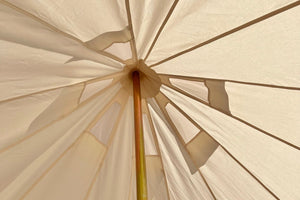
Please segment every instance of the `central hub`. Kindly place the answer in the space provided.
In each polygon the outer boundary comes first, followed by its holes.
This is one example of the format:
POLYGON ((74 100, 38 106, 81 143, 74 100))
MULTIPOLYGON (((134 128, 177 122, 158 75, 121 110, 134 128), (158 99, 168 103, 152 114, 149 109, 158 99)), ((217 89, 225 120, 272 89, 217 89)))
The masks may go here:
POLYGON ((130 90, 131 92, 132 88, 132 74, 134 71, 138 71, 140 76, 140 82, 141 94, 142 98, 148 98, 155 97, 159 92, 161 84, 161 81, 159 77, 156 72, 146 65, 143 60, 139 60, 136 65, 128 65, 124 67, 125 74, 127 74, 127 77, 124 77, 124 79, 122 83, 124 88, 130 90))

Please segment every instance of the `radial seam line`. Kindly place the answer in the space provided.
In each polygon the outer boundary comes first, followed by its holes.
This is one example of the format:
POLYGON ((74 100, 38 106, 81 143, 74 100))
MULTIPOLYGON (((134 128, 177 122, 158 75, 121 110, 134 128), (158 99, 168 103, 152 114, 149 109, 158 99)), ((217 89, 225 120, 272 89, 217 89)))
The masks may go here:
POLYGON ((84 200, 87 200, 94 185, 96 181, 96 179, 100 172, 102 168, 104 162, 106 158, 108 152, 115 137, 118 126, 117 126, 120 121, 125 109, 126 105, 126 101, 128 101, 128 100, 129 95, 126 99, 124 98, 122 103, 122 107, 119 113, 114 127, 111 133, 111 135, 108 142, 105 154, 103 156, 102 160, 100 162, 97 170, 90 185, 86 194, 84 200))
POLYGON ((149 66, 149 67, 153 67, 168 61, 184 54, 211 43, 224 37, 234 33, 262 21, 278 14, 285 11, 297 6, 300 4, 300 1, 297 1, 295 2, 283 7, 264 15, 248 22, 244 24, 230 30, 214 37, 208 40, 197 45, 182 51, 166 58, 160 61, 149 66))
POLYGON ((85 134, 86 133, 92 137, 97 143, 105 147, 106 147, 106 144, 105 144, 99 140, 96 136, 87 130, 85 130, 85 134))
POLYGON ((156 147, 157 152, 161 162, 162 166, 162 170, 164 177, 166 189, 167 190, 168 200, 172 199, 170 197, 170 192, 168 182, 166 175, 165 168, 162 158, 162 156, 160 148, 158 141, 158 140, 155 129, 153 126, 153 122, 151 117, 150 114, 147 102, 147 99, 144 103, 146 104, 145 108, 147 109, 145 111, 147 116, 151 131, 156 147))
POLYGON ((214 199, 215 200, 216 200, 216 197, 213 192, 207 181, 205 177, 201 171, 200 167, 199 169, 198 169, 201 176, 209 190, 212 195, 214 199))
MULTIPOLYGON (((160 109, 163 113, 166 120, 171 127, 173 132, 175 132, 177 137, 178 137, 180 141, 182 146, 188 155, 189 155, 190 159, 193 163, 196 168, 197 166, 195 162, 192 158, 191 154, 189 152, 181 135, 173 122, 165 108, 164 106, 159 103, 158 104, 158 105, 160 109)), ((216 200, 214 193, 211 190, 204 179, 201 175, 200 169, 198 167, 197 171, 200 175, 202 179, 203 179, 208 190, 211 194, 214 199, 215 200, 216 200)), ((157 99, 156 98, 156 102, 159 102, 157 99)))
POLYGON ((300 150, 300 147, 297 146, 289 142, 262 129, 254 125, 249 123, 242 119, 238 117, 233 115, 234 114, 229 114, 217 108, 212 107, 211 105, 198 98, 183 91, 178 90, 172 86, 169 86, 169 88, 173 89, 178 92, 198 102, 211 108, 212 109, 222 113, 228 116, 233 118, 233 119, 237 120, 242 123, 250 127, 255 129, 260 132, 266 135, 283 143, 289 146, 298 150, 300 150))
POLYGON ((230 157, 231 157, 243 168, 261 185, 262 186, 275 198, 279 200, 279 198, 266 186, 255 176, 243 165, 239 162, 237 160, 226 148, 222 145, 208 132, 196 122, 190 117, 178 106, 164 94, 162 93, 169 101, 169 103, 173 105, 179 112, 185 116, 185 117, 199 128, 203 130, 217 143, 227 152, 230 157))
POLYGON ((102 90, 95 94, 91 97, 82 103, 80 104, 75 108, 69 112, 63 115, 57 119, 49 123, 37 130, 21 139, 15 142, 0 150, 0 153, 2 153, 7 150, 19 144, 32 137, 41 131, 52 125, 61 120, 65 118, 77 110, 85 105, 92 100, 98 96, 103 92, 109 89, 115 85, 117 84, 115 83, 110 83, 112 84, 108 86, 102 90))
MULTIPOLYGON (((95 120, 91 120, 91 121, 87 127, 69 147, 53 162, 43 173, 36 181, 24 194, 21 198, 20 200, 24 199, 29 193, 43 178, 54 166, 57 162, 63 158, 63 157, 79 140, 86 132, 91 135, 94 136, 94 135, 87 131, 90 126, 94 121, 95 120)), ((94 119, 98 117, 98 115, 102 115, 108 108, 110 106, 107 106, 112 104, 112 102, 108 103, 107 103, 103 109, 101 109, 94 119)), ((118 95, 120 93, 118 93, 111 99, 115 99, 118 95)), ((98 139, 96 139, 99 144, 103 145, 98 139)), ((107 147, 106 146, 106 145, 103 146, 107 147)))
POLYGON ((180 0, 174 0, 174 1, 166 16, 159 29, 155 36, 155 37, 146 55, 144 59, 144 63, 146 61, 152 50, 155 45, 155 44, 164 28, 169 19, 173 12, 176 6, 179 1, 180 0))
POLYGON ((121 71, 118 71, 118 72, 102 76, 103 77, 98 77, 83 81, 67 85, 63 86, 56 87, 43 90, 31 93, 18 96, 14 97, 8 99, 0 100, 0 104, 10 101, 12 101, 18 99, 19 99, 33 95, 40 94, 46 92, 52 91, 58 89, 64 88, 65 87, 69 87, 82 84, 82 83, 86 83, 87 84, 91 83, 108 79, 115 78, 121 78, 117 76, 119 76, 123 74, 125 72, 121 71))
POLYGON ((126 10, 128 23, 129 25, 129 29, 132 36, 132 39, 130 43, 131 45, 131 49, 133 58, 135 62, 138 60, 137 53, 136 43, 134 34, 132 20, 131 16, 130 5, 129 0, 125 0, 126 10))
POLYGON ((81 104, 80 103, 80 101, 84 92, 85 88, 86 90, 86 85, 88 84, 84 83, 83 82, 83 87, 81 91, 77 101, 77 105, 81 104))
POLYGON ((206 80, 218 81, 222 81, 234 83, 249 85, 260 86, 265 87, 269 87, 281 89, 294 90, 300 90, 300 87, 295 87, 283 86, 268 84, 259 83, 251 82, 239 81, 235 80, 223 79, 210 78, 202 77, 196 77, 186 76, 167 74, 157 73, 159 77, 163 77, 179 79, 187 80, 192 81, 202 82, 206 80))
POLYGON ((64 156, 65 155, 69 152, 72 148, 80 139, 84 134, 84 133, 85 132, 81 133, 71 145, 56 159, 36 180, 29 188, 21 197, 20 200, 23 200, 33 189, 50 171, 64 156))
MULTIPOLYGON (((2 4, 7 6, 16 11, 23 14, 36 21, 44 25, 54 31, 61 34, 70 39, 76 41, 87 48, 90 49, 84 42, 74 36, 63 31, 52 25, 40 18, 17 6, 5 0, 0 0, 1 3, 2 1, 2 4)), ((98 50, 97 53, 111 59, 124 64, 124 62, 119 58, 107 52, 101 51, 103 50, 98 50)), ((93 49, 92 51, 94 51, 93 49)))
MULTIPOLYGON (((193 142, 202 132, 202 130, 201 130, 187 142, 183 145, 186 146, 187 146, 193 142)), ((178 130, 178 132, 179 132, 179 131, 178 130)))

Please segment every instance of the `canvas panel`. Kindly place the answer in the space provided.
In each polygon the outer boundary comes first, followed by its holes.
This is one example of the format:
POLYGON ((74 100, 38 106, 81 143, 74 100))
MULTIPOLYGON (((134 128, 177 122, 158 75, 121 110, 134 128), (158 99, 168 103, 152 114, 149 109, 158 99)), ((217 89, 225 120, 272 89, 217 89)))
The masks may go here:
POLYGON ((31 124, 44 110, 52 104, 59 95, 62 89, 55 90, 39 94, 33 95, 28 96, 20 99, 16 99, 11 101, 5 102, 0 103, 0 111, 1 109, 0 116, 1 125, 0 138, 0 150, 17 141, 24 137, 28 134, 28 130, 31 124))
POLYGON ((108 79, 106 80, 98 81, 87 84, 86 84, 80 99, 80 102, 82 102, 86 100, 92 96, 106 87, 112 83, 113 79, 108 79))
POLYGON ((167 189, 166 182, 162 165, 161 160, 159 156, 146 156, 146 169, 147 177, 148 199, 151 200, 168 200, 168 193, 167 189))
POLYGON ((185 143, 187 143, 201 131, 196 127, 175 108, 175 107, 168 103, 165 108, 170 118, 174 124, 176 128, 182 137, 185 143))
POLYGON ((202 100, 208 102, 208 89, 203 81, 193 81, 180 79, 170 78, 169 80, 171 84, 180 89, 202 100))
POLYGON ((216 151, 212 155, 203 167, 200 168, 203 174, 214 193, 217 199, 244 200, 256 200, 260 199, 269 200, 275 200, 275 198, 264 188, 246 171, 224 151, 222 147, 218 147, 216 151))
POLYGON ((271 1, 267 0, 245 0, 241 1, 237 0, 223 0, 221 3, 217 0, 206 1, 208 0, 203 0, 201 1, 179 1, 164 29, 157 41, 155 46, 147 61, 149 65, 164 59, 177 53, 199 44, 241 25, 261 16, 269 13, 291 3, 296 1, 294 0, 275 0, 271 1))
POLYGON ((150 122, 146 114, 143 114, 143 129, 144 137, 145 151, 145 155, 158 155, 157 148, 154 140, 152 131, 150 126, 150 122))
POLYGON ((298 173, 300 170, 300 159, 299 161, 300 151, 259 131, 208 106, 191 99, 168 88, 163 86, 160 90, 166 95, 196 122, 219 143, 223 146, 264 184, 281 199, 296 199, 300 197, 300 181, 300 174, 298 173))
POLYGON ((107 144, 111 135, 111 133, 113 129, 116 124, 119 113, 121 109, 121 105, 118 103, 113 103, 108 109, 101 117, 90 131, 96 138, 104 144, 107 144))
POLYGON ((38 130, 45 126, 45 125, 50 123, 56 120, 61 120, 59 119, 66 116, 69 114, 77 108, 79 104, 79 99, 84 87, 83 88, 83 84, 78 84, 76 85, 70 86, 62 88, 60 93, 58 97, 46 108, 35 120, 31 125, 28 130, 33 132, 38 130))
POLYGON ((135 38, 136 45, 138 56, 141 59, 145 57, 155 37, 169 10, 174 2, 174 0, 142 0, 144 1, 136 0, 130 0, 131 13, 132 19, 133 30, 135 38))
POLYGON ((78 84, 80 85, 76 85, 42 93, 27 96, 22 98, 0 103, 0 113, 1 129, 0 133, 1 137, 0 142, 0 150, 12 144, 17 142, 30 135, 42 128, 50 124, 71 112, 73 110, 77 107, 80 94, 83 88, 83 84, 78 84))
MULTIPOLYGON (((71 58, 66 55, 74 57, 78 60, 89 60, 111 66, 115 68, 122 68, 121 64, 92 50, 87 48, 81 41, 67 36, 38 20, 17 9, 10 7, 4 3, 0 3, 0 29, 1 27, 0 39, 3 40, 38 49, 38 53, 42 50, 51 51, 60 54, 64 54, 63 61, 58 62, 62 64, 66 62, 71 58)), ((14 52, 13 56, 17 56, 16 52, 14 52)), ((40 58, 39 61, 44 59, 47 57, 42 57, 43 59, 40 58)), ((58 57, 58 59, 62 59, 62 57, 58 57)), ((28 54, 22 55, 24 56, 27 55, 28 58, 28 54)), ((26 51, 22 52, 25 53, 26 51)))
POLYGON ((117 85, 102 94, 90 100, 90 101, 83 105, 67 116, 48 127, 40 131, 31 137, 14 146, 0 153, 0 177, 1 189, 5 189, 0 194, 0 199, 14 200, 20 198, 30 187, 51 165, 83 132, 94 119, 101 110, 119 90, 121 86, 117 85))
POLYGON ((64 64, 69 58, 68 56, 47 51, 18 44, 10 42, 2 41, 0 39, 0 72, 1 70, 0 77, 1 80, 0 87, 1 92, 0 97, 0 101, 8 100, 14 98, 18 98, 22 96, 54 89, 76 84, 98 77, 99 77, 118 72, 116 70, 94 62, 88 61, 80 61, 64 64))
POLYGON ((117 31, 122 29, 128 25, 125 7, 125 1, 119 0, 114 1, 106 0, 92 0, 82 1, 78 0, 68 1, 59 0, 57 1, 45 0, 41 1, 31 0, 24 1, 12 0, 6 0, 9 2, 18 7, 23 9, 32 14, 36 17, 41 19, 61 30, 75 37, 77 37, 83 41, 89 40, 105 32, 112 31, 117 31))
POLYGON ((45 174, 42 178, 32 189, 24 198, 24 200, 41 200, 39 199, 51 200, 55 199, 60 200, 67 199, 78 200, 82 200, 87 193, 88 187, 94 176, 96 172, 97 167, 102 159, 105 152, 106 148, 96 140, 93 136, 88 133, 84 133, 80 138, 55 165, 51 167, 50 171, 45 174))
POLYGON ((132 58, 132 53, 131 49, 130 42, 125 42, 127 43, 114 43, 109 47, 105 49, 105 51, 110 53, 116 56, 125 61, 132 58))
POLYGON ((128 101, 123 114, 120 121, 117 125, 117 130, 114 137, 112 144, 108 147, 108 151, 100 171, 87 199, 90 200, 112 200, 110 199, 119 200, 128 199, 129 195, 131 179, 131 173, 133 162, 132 163, 134 148, 134 134, 133 111, 133 99, 131 96, 128 101))
POLYGON ((300 147, 300 137, 299 133, 300 127, 300 90, 290 90, 275 88, 252 86, 233 83, 226 83, 225 87, 229 97, 230 110, 232 114, 250 123, 287 141, 299 147, 300 147))
POLYGON ((136 200, 137 198, 136 183, 136 172, 135 163, 136 165, 135 158, 135 153, 133 150, 133 153, 132 158, 133 156, 132 163, 131 178, 130 190, 129 192, 129 196, 128 200, 136 200))
POLYGON ((211 80, 206 80, 205 83, 208 89, 208 93, 209 105, 227 114, 230 114, 229 104, 228 95, 225 89, 225 81, 211 80))
POLYGON ((186 145, 186 148, 194 162, 197 168, 199 168, 205 164, 206 162, 215 151, 218 146, 219 146, 217 142, 210 137, 205 131, 202 131, 186 145))
POLYGON ((158 107, 153 100, 150 100, 150 104, 149 108, 151 115, 152 120, 154 124, 155 129, 164 166, 170 194, 170 198, 173 200, 208 199, 213 199, 210 193, 198 171, 198 169, 193 166, 191 162, 189 163, 185 160, 188 154, 182 150, 182 146, 170 128, 162 114, 158 107))
MULTIPOLYGON (((222 79, 267 84, 282 86, 300 87, 300 74, 299 61, 300 41, 299 37, 300 33, 300 19, 299 15, 300 11, 300 7, 298 6, 267 19, 207 45, 186 53, 169 61, 154 67, 154 69, 157 73, 182 75, 184 76, 201 77, 222 79)), ((259 6, 261 3, 257 3, 259 6)))
MULTIPOLYGON (((33 136, 4 151, 0 151, 0 195, 0 199, 17 200, 37 182, 27 199, 42 199, 46 192, 54 199, 83 199, 100 165, 101 169, 87 199, 135 199, 135 181, 132 98, 128 103, 117 130, 115 137, 103 162, 99 162, 103 155, 104 147, 91 135, 82 135, 86 140, 78 139, 98 114, 119 90, 121 86, 117 85, 103 94, 89 99, 82 103, 80 107, 70 114, 77 104, 82 86, 51 90, 70 85, 119 71, 98 63, 104 63, 120 69, 121 65, 83 46, 83 44, 58 33, 48 26, 0 4, 0 27, 4 26, 0 39, 0 56, 4 61, 0 63, 0 81, 4 80, 0 87, 2 93, 0 100, 10 100, 0 105, 11 112, 9 120, 13 121, 21 109, 23 116, 21 129, 34 131, 66 114, 64 118, 41 130, 33 136), (74 62, 67 63, 71 55, 74 62), (31 108, 36 111, 27 115, 31 108)), ((182 56, 173 63, 169 62, 162 64, 163 73, 172 73, 199 77, 203 75, 212 77, 299 87, 299 76, 297 52, 291 52, 291 48, 298 49, 299 23, 291 20, 297 18, 300 9, 296 12, 288 11, 258 24, 244 30, 222 39, 212 49, 206 48, 213 56, 198 52, 200 60, 182 56), (272 22, 275 17, 283 22, 272 22), (253 34, 258 30, 259 35, 253 34)), ((191 100, 163 87, 163 91, 192 117, 201 126, 245 165, 253 174, 282 199, 300 199, 299 151, 201 103, 191 100)), ((296 121, 299 117, 298 110, 292 107, 298 105, 298 95, 296 91, 260 87, 261 93, 257 98, 258 93, 253 86, 228 84, 226 88, 234 114, 280 137, 293 142, 298 142, 296 121), (256 113, 255 109, 250 110, 252 105, 259 109, 260 102, 269 102, 272 96, 277 99, 256 113), (291 127, 282 127, 279 125, 288 120, 291 127), (246 91, 253 93, 249 99, 246 95, 240 97, 246 91), (258 116, 262 110, 266 114, 258 116), (275 126, 271 126, 274 121, 278 122, 275 126), (288 101, 289 105, 282 104, 288 101)), ((150 110, 154 124, 170 188, 171 199, 213 199, 198 171, 198 167, 204 164, 208 158, 203 160, 198 152, 202 143, 199 136, 193 139, 186 147, 192 159, 196 160, 196 167, 186 161, 189 156, 154 101, 151 100, 150 110)), ((11 1, 30 12, 76 37, 86 40, 98 35, 102 29, 116 25, 108 22, 115 19, 107 18, 106 12, 117 11, 107 14, 120 16, 127 25, 124 1, 100 1, 108 4, 113 9, 98 13, 104 8, 92 0, 98 6, 80 1, 34 2, 30 0, 26 2, 11 1), (81 19, 75 20, 80 13, 90 19, 87 11, 91 7, 98 9, 94 16, 105 16, 104 26, 89 30, 78 29, 92 24, 81 23, 81 19)), ((218 199, 273 199, 246 171, 223 152, 218 154, 211 149, 208 157, 212 155, 203 169, 218 199)), ((155 35, 171 3, 167 0, 162 2, 150 1, 140 1, 133 4, 144 9, 132 9, 133 23, 140 27, 141 48, 140 55, 144 55, 151 42, 155 35)), ((225 10, 238 13, 232 16, 226 13, 205 22, 211 24, 216 18, 221 20, 220 24, 227 28, 227 22, 240 20, 238 11, 248 14, 242 18, 252 17, 262 9, 279 6, 279 1, 270 2, 262 1, 258 2, 249 1, 249 13, 243 6, 232 9, 246 2, 231 2, 225 10)), ((146 157, 149 197, 166 199, 167 191, 163 189, 162 164, 155 157, 146 157)), ((111 116, 105 115, 96 126, 101 128, 99 138, 107 143, 111 127, 116 123, 111 116)), ((157 154, 148 121, 145 117, 146 154, 157 154)), ((195 22, 192 10, 188 15, 183 10, 178 11, 181 21, 195 22)), ((198 11, 197 3, 179 2, 182 7, 198 11)), ((187 142, 196 134, 184 133, 187 142)), ((174 44, 181 48, 185 37, 174 44)), ((179 119, 181 115, 173 111, 173 119, 179 119)), ((173 51, 167 51, 165 55, 158 52, 157 57, 165 56, 173 51)), ((120 51, 113 44, 111 53, 120 51)), ((228 1, 217 4, 226 7, 228 1)), ((184 117, 181 123, 189 124, 184 117)), ((199 32, 197 37, 188 39, 198 40, 199 32)), ((89 95, 97 90, 91 89, 89 95)), ((288 1, 281 0, 282 5, 288 1)))

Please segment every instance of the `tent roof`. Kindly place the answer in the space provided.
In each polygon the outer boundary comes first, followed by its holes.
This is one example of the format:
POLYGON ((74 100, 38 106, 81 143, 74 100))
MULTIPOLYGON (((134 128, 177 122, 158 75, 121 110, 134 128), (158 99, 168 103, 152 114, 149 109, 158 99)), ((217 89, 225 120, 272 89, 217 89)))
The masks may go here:
POLYGON ((300 1, 288 0, 233 0, 217 1, 137 0, 35 1, 0 0, 0 183, 0 199, 11 200, 67 199, 78 200, 119 200, 136 199, 133 107, 131 74, 132 70, 139 70, 141 74, 143 121, 144 125, 148 196, 148 200, 235 199, 300 199, 300 59, 300 1))

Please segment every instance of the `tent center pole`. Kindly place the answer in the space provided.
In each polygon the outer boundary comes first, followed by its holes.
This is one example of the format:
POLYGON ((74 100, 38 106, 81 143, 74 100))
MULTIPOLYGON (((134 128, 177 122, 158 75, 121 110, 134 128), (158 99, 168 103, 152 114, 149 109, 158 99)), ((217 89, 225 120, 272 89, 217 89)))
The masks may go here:
POLYGON ((140 75, 138 71, 134 71, 132 74, 133 86, 134 109, 134 113, 135 133, 135 144, 136 166, 136 176, 137 196, 137 200, 147 200, 147 187, 146 172, 145 157, 144 146, 143 125, 142 117, 141 98, 140 79, 140 75))

